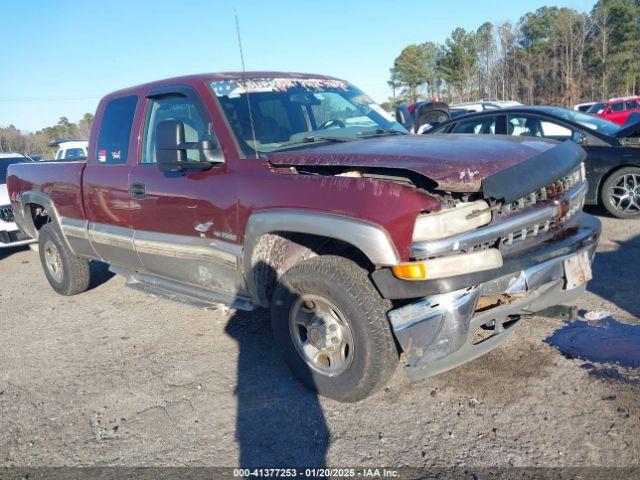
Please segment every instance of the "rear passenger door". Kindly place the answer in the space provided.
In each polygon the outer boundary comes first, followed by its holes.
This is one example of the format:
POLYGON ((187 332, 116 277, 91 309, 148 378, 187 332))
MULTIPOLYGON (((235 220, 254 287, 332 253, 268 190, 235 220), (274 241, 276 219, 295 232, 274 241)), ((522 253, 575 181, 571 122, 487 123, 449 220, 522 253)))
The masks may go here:
MULTIPOLYGON (((133 243, 132 214, 135 208, 131 201, 129 190, 129 176, 131 168, 127 161, 135 156, 136 142, 131 140, 138 100, 137 94, 109 99, 95 117, 99 120, 97 139, 90 150, 86 168, 83 174, 83 198, 88 221, 88 237, 91 242, 80 242, 79 246, 74 246, 78 252, 91 256, 97 256, 112 264, 139 271, 142 267, 133 243)), ((72 229, 78 233, 83 229, 72 229)))

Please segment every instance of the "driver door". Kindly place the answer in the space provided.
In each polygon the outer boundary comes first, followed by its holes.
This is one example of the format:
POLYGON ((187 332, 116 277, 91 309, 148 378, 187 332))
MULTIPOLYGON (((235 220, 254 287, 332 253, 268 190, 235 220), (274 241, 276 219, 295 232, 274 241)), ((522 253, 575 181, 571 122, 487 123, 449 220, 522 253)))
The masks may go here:
MULTIPOLYGON (((186 142, 215 141, 211 119, 195 91, 182 87, 170 92, 148 98, 138 161, 130 173, 130 190, 134 207, 133 222, 135 246, 146 272, 174 281, 217 292, 236 294, 244 288, 238 265, 241 250, 237 236, 237 213, 235 185, 228 171, 228 164, 222 163, 207 170, 191 170, 176 172, 164 172, 158 166, 156 155, 156 129, 159 123, 166 120, 175 120, 183 123, 186 142)), ((196 149, 187 149, 188 161, 204 161, 202 152, 196 149)))

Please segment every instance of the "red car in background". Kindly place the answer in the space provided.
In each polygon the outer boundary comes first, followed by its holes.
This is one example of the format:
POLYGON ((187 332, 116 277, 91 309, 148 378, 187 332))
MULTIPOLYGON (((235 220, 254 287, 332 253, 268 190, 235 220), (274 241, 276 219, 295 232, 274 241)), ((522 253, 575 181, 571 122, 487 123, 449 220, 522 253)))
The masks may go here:
POLYGON ((636 96, 628 97, 610 99, 608 102, 598 102, 591 106, 586 112, 605 119, 620 125, 624 125, 627 121, 631 113, 635 111, 640 111, 640 97, 636 96))

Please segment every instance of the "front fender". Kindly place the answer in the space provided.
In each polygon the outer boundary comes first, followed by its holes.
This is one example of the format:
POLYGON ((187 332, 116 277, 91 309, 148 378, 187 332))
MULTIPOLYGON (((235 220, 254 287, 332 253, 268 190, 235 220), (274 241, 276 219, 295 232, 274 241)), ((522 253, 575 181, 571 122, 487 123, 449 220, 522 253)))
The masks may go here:
POLYGON ((300 233, 338 240, 349 244, 358 249, 376 266, 391 266, 400 262, 398 253, 386 231, 377 225, 357 219, 338 215, 311 211, 283 210, 269 210, 256 212, 249 218, 245 235, 243 258, 243 272, 250 292, 255 298, 257 289, 252 274, 252 258, 254 249, 263 235, 274 233, 300 233))

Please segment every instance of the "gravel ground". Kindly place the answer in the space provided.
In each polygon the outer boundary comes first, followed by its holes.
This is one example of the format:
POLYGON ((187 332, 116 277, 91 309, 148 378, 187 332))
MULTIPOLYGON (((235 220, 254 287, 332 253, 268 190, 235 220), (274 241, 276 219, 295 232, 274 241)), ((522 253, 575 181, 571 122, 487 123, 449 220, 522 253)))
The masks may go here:
POLYGON ((410 383, 399 368, 387 389, 358 404, 342 404, 317 397, 300 386, 287 370, 273 344, 266 312, 207 311, 154 298, 125 288, 122 278, 103 275, 105 281, 90 291, 74 297, 59 297, 47 284, 36 255, 27 249, 0 251, 0 465, 182 465, 232 466, 236 465, 395 466, 640 466, 640 364, 633 364, 639 357, 640 303, 640 221, 619 221, 598 213, 605 229, 594 267, 595 280, 576 304, 581 312, 606 311, 612 316, 604 321, 568 321, 539 315, 522 322, 516 334, 502 347, 465 366, 418 383, 410 383), (567 357, 552 345, 568 343, 573 349, 567 357))

